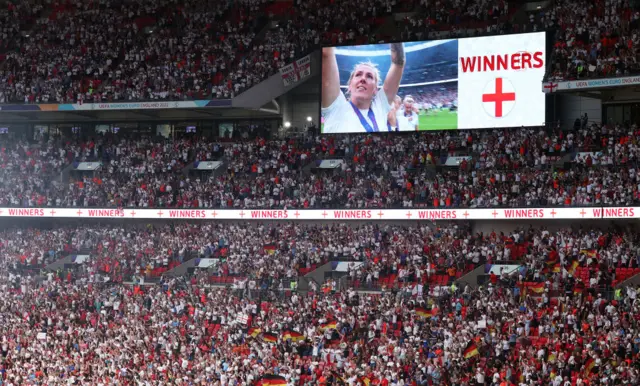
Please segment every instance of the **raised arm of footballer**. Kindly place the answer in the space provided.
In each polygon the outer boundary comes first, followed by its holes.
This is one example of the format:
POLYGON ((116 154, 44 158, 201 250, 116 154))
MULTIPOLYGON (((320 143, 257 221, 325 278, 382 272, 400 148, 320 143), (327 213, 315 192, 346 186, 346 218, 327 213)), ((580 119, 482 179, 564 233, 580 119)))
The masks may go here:
POLYGON ((394 102, 393 101, 398 92, 399 88, 401 82, 406 60, 406 56, 404 51, 404 47, 402 43, 390 43, 391 59, 391 65, 384 82, 383 89, 386 96, 390 104, 394 102))
POLYGON ((327 108, 334 102, 341 93, 340 86, 339 72, 335 52, 335 48, 331 47, 326 47, 322 49, 322 83, 321 102, 322 108, 327 108))

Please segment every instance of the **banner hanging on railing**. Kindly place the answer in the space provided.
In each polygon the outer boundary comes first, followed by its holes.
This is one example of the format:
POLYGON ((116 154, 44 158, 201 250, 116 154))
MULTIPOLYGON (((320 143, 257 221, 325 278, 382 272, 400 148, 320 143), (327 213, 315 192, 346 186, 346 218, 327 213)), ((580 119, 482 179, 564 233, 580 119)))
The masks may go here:
POLYGON ((567 208, 475 209, 375 209, 305 210, 301 209, 279 210, 223 209, 123 209, 101 208, 90 209, 86 208, 0 208, 0 217, 71 218, 155 219, 220 220, 361 220, 374 221, 397 220, 421 221, 452 220, 527 220, 544 219, 548 220, 567 219, 633 218, 640 217, 640 208, 571 207, 567 208))
POLYGON ((300 80, 304 79, 310 76, 311 74, 311 59, 309 55, 295 61, 295 66, 298 73, 298 76, 300 80))
POLYGON ((287 87, 293 84, 298 81, 298 75, 293 63, 290 64, 283 67, 279 70, 282 77, 283 83, 285 87, 287 87))
POLYGON ((300 80, 307 78, 311 75, 311 59, 309 55, 304 57, 297 60, 292 63, 281 68, 279 71, 282 77, 284 86, 287 87, 294 84, 300 80))

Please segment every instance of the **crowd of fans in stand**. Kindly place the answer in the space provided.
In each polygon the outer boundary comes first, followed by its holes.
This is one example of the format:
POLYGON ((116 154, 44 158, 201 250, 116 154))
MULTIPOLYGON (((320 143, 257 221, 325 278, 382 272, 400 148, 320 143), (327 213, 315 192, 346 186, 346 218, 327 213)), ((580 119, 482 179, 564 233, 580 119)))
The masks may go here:
POLYGON ((45 7, 42 1, 17 1, 6 3, 0 11, 0 59, 2 59, 5 51, 13 47, 22 40, 23 36, 24 28, 29 28, 30 24, 35 22, 41 15, 45 7))
MULTIPOLYGON (((505 239, 484 240, 480 235, 470 236, 468 228, 463 226, 451 226, 435 230, 427 226, 406 227, 386 225, 350 226, 346 224, 308 225, 301 226, 293 223, 271 224, 228 224, 205 222, 198 222, 191 224, 177 223, 122 226, 62 226, 49 230, 34 228, 7 229, 0 235, 2 252, 5 257, 11 257, 14 270, 20 266, 38 270, 66 255, 92 255, 88 262, 78 262, 91 282, 129 280, 134 275, 143 277, 160 276, 169 269, 188 260, 214 258, 221 262, 208 269, 212 275, 225 277, 230 276, 243 280, 257 280, 257 288, 272 288, 283 284, 284 279, 295 279, 301 274, 330 261, 339 259, 366 263, 359 272, 368 274, 367 284, 379 285, 379 278, 398 274, 401 266, 417 273, 411 282, 427 284, 429 278, 438 271, 442 272, 458 259, 461 274, 471 265, 487 260, 487 245, 494 242, 489 253, 499 260, 511 256, 510 252, 504 253, 505 239), (460 242, 453 242, 453 236, 460 237, 460 242), (483 256, 473 254, 484 249, 483 256)), ((357 273, 351 265, 352 275, 357 273)))
POLYGON ((638 384, 640 352, 638 289, 629 287, 610 295, 607 290, 617 267, 638 267, 638 241, 635 229, 562 229, 556 232, 541 228, 516 229, 505 234, 475 234, 462 223, 436 227, 379 225, 362 227, 343 224, 295 225, 222 224, 199 222, 194 224, 158 223, 151 225, 63 225, 52 230, 23 228, 5 229, 0 236, 0 273, 3 293, 0 307, 3 384, 15 386, 58 383, 104 385, 252 385, 268 373, 291 385, 424 385, 437 384, 460 385, 589 385, 638 384), (352 275, 393 276, 402 291, 389 290, 375 296, 355 292, 352 288, 312 287, 305 294, 265 285, 264 276, 296 277, 296 268, 342 257, 365 264, 352 275), (432 261, 438 270, 449 269, 460 259, 485 264, 519 260, 517 273, 492 275, 489 284, 477 290, 461 285, 436 286, 414 278, 432 275, 424 261, 432 261), (152 269, 143 265, 166 266, 176 259, 209 257, 221 261, 213 270, 198 272, 186 280, 165 278, 157 285, 124 285, 116 269, 105 270, 104 265, 133 266, 140 276, 152 269), (67 253, 83 250, 92 256, 72 272, 53 272, 28 276, 22 268, 45 265, 67 253), (258 284, 221 288, 209 286, 211 275, 244 275, 258 284), (571 262, 577 259, 581 267, 594 269, 596 280, 581 284, 574 279, 571 262), (531 283, 542 283, 542 291, 526 290, 531 283), (560 270, 550 270, 549 260, 560 265, 560 270))
MULTIPOLYGON (((259 0, 207 3, 188 1, 178 6, 172 0, 159 0, 122 6, 112 2, 86 3, 72 1, 51 5, 50 13, 36 19, 20 41, 9 41, 0 73, 0 103, 16 102, 41 103, 101 102, 115 100, 146 100, 227 98, 272 74, 281 64, 277 57, 268 60, 278 49, 268 42, 259 45, 254 40, 256 32, 265 25, 261 12, 268 2, 259 0), (260 66, 268 67, 268 71, 259 71, 260 66)), ((10 23, 6 28, 16 30, 10 23)))
POLYGON ((405 17, 401 20, 396 21, 396 30, 402 41, 423 40, 445 37, 459 37, 474 36, 482 34, 497 34, 513 32, 519 32, 518 25, 512 25, 509 20, 509 16, 517 9, 517 4, 510 9, 510 1, 461 0, 445 1, 435 1, 421 0, 415 13, 405 17))
POLYGON ((595 288, 607 287, 621 279, 616 277, 617 268, 640 268, 640 248, 637 235, 623 228, 614 228, 607 231, 594 229, 563 229, 552 234, 545 228, 516 229, 508 233, 474 234, 466 224, 445 225, 434 228, 428 225, 400 226, 386 224, 351 226, 346 224, 302 225, 292 223, 272 224, 233 223, 227 224, 199 221, 192 224, 181 223, 86 226, 64 225, 51 229, 29 228, 9 228, 0 234, 2 253, 17 268, 41 269, 66 255, 91 255, 90 261, 77 261, 91 282, 130 280, 133 275, 145 277, 160 276, 170 269, 188 260, 213 258, 220 262, 209 269, 209 273, 218 276, 257 280, 257 288, 273 288, 329 261, 350 261, 348 277, 356 286, 379 287, 383 278, 394 287, 419 284, 427 286, 433 282, 433 276, 447 274, 451 282, 479 264, 517 261, 522 267, 518 272, 521 281, 563 281, 579 266, 596 272, 585 285, 595 288), (559 269, 547 272, 545 266, 550 260, 559 269))
POLYGON ((13 2, 0 12, 0 103, 62 103, 146 100, 165 100, 230 98, 275 73, 280 67, 306 54, 321 44, 363 44, 381 41, 427 39, 430 33, 445 32, 463 36, 470 28, 480 33, 522 32, 549 29, 556 31, 556 42, 552 57, 551 79, 595 77, 631 74, 637 72, 638 11, 626 2, 601 0, 586 7, 576 1, 559 1, 531 15, 530 24, 515 25, 508 21, 513 9, 507 1, 464 1, 444 2, 380 0, 358 3, 357 8, 347 2, 297 2, 291 6, 260 0, 231 1, 212 4, 188 1, 177 7, 173 0, 156 0, 122 6, 113 2, 83 3, 73 0, 54 4, 13 2), (393 36, 383 36, 376 33, 387 17, 404 11, 413 11, 406 20, 400 21, 393 36))
POLYGON ((586 4, 576 1, 563 1, 551 8, 531 15, 531 22, 541 28, 553 28, 556 32, 556 42, 552 55, 553 59, 552 80, 624 76, 638 73, 638 38, 640 14, 636 6, 627 1, 613 0, 600 0, 586 4))
POLYGON ((423 133, 407 136, 306 136, 288 140, 257 138, 224 143, 193 136, 172 140, 154 138, 128 139, 125 134, 112 134, 80 140, 76 137, 49 139, 37 144, 6 138, 0 153, 0 205, 16 207, 73 207, 278 208, 489 207, 631 205, 640 200, 637 136, 640 132, 636 126, 589 124, 586 119, 569 129, 536 129, 423 133), (188 169, 199 162, 221 160, 223 167, 214 173, 188 169), (317 162, 324 159, 336 159, 345 161, 337 169, 316 169, 317 162), (95 171, 73 170, 79 162, 100 162, 102 166, 95 171), (467 157, 455 166, 445 166, 448 156, 467 157), (73 165, 69 174, 59 174, 69 165, 73 165))

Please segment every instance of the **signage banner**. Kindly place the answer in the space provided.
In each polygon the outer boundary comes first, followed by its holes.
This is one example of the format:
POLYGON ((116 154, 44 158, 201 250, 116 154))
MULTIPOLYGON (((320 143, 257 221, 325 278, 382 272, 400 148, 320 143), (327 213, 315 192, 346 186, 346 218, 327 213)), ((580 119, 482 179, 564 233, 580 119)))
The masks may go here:
POLYGON ((295 61, 295 66, 297 70, 299 78, 299 79, 303 79, 309 77, 311 74, 311 59, 309 55, 295 61))
POLYGON ((182 101, 161 101, 139 102, 94 103, 58 104, 31 104, 21 105, 17 104, 9 105, 0 105, 0 112, 3 111, 9 112, 14 111, 28 112, 51 111, 97 111, 120 110, 142 110, 165 109, 211 108, 214 107, 231 107, 231 99, 223 99, 219 100, 204 100, 182 101))
POLYGON ((543 82, 542 87, 543 92, 547 93, 551 93, 559 91, 567 91, 606 88, 611 87, 618 87, 640 85, 640 76, 630 76, 628 77, 609 78, 601 79, 591 79, 568 81, 564 81, 552 82, 554 81, 543 82))
POLYGON ((602 208, 602 218, 608 219, 633 218, 640 218, 640 207, 609 207, 607 208, 602 208))
POLYGON ((567 208, 460 209, 352 209, 331 210, 327 209, 311 210, 296 209, 284 210, 218 209, 143 209, 130 208, 126 209, 104 208, 0 208, 0 217, 104 218, 125 219, 149 219, 230 220, 364 220, 368 221, 403 220, 416 221, 491 220, 580 219, 621 218, 633 218, 640 217, 640 208, 571 207, 567 208))
POLYGON ((281 68, 280 69, 279 71, 282 77, 285 88, 293 84, 299 80, 298 75, 298 74, 293 63, 290 64, 285 66, 281 68))
POLYGON ((292 63, 282 67, 279 71, 282 77, 284 86, 287 87, 294 84, 300 80, 309 77, 311 74, 311 59, 309 55, 304 57, 297 60, 292 63))

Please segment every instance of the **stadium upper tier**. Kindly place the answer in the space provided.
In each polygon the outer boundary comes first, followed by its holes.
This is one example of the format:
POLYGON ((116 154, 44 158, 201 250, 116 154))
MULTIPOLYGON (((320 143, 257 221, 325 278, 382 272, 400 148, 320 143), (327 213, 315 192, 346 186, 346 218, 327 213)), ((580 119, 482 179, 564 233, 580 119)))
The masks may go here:
MULTIPOLYGON (((150 0, 125 5, 111 1, 89 2, 69 0, 55 3, 18 1, 0 10, 0 103, 57 103, 230 98, 275 73, 281 67, 323 45, 372 43, 381 41, 427 39, 430 32, 449 31, 456 36, 469 29, 479 30, 483 33, 520 32, 549 29, 554 32, 556 41, 549 68, 553 79, 596 77, 634 73, 638 70, 635 61, 637 41, 635 8, 619 2, 593 1, 585 8, 581 2, 559 1, 533 14, 528 23, 517 23, 509 18, 517 8, 507 2, 464 0, 433 2, 370 0, 358 3, 355 10, 352 2, 340 1, 275 2, 270 0, 252 0, 217 2, 150 0), (395 28, 380 28, 393 13, 403 11, 408 16, 395 28)), ((429 80, 437 75, 409 74, 412 79, 429 80)))
POLYGON ((640 133, 637 126, 578 125, 570 129, 536 129, 416 133, 408 136, 307 136, 286 140, 256 138, 220 143, 188 134, 180 139, 128 139, 124 132, 82 139, 57 137, 33 143, 3 137, 0 176, 0 207, 225 208, 464 208, 574 206, 628 206, 640 202, 637 156, 640 149, 635 139, 640 133), (339 161, 328 169, 323 160, 339 161), (207 170, 201 165, 217 165, 207 170))

